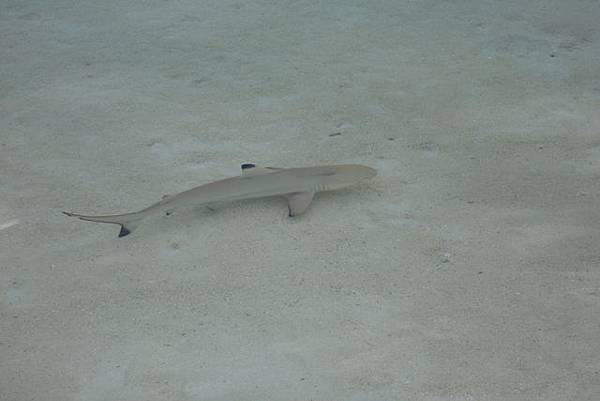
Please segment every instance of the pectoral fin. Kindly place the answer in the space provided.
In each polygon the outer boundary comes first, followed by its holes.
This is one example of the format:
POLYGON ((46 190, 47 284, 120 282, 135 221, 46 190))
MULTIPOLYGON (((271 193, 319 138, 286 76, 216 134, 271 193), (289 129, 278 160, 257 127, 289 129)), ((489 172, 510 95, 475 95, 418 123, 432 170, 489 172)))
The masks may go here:
POLYGON ((286 195, 287 201, 288 199, 289 215, 291 217, 296 216, 304 213, 311 203, 314 196, 314 192, 297 192, 286 195))

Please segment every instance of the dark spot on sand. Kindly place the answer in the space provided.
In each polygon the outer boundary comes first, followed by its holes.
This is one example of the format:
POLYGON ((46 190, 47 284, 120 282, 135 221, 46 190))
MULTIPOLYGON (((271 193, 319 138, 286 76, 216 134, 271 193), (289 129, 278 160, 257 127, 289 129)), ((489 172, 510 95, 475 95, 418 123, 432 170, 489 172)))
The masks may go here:
POLYGON ((336 132, 328 135, 329 137, 333 137, 342 135, 342 133, 340 132, 336 132))
POLYGON ((415 150, 427 152, 437 152, 440 150, 440 146, 437 143, 429 141, 425 141, 417 144, 412 145, 409 147, 415 150))
POLYGON ((24 14, 18 17, 21 19, 26 20, 36 20, 41 19, 41 16, 38 14, 34 12, 29 12, 31 13, 24 14))
POLYGON ((196 86, 196 87, 200 86, 209 80, 206 78, 199 78, 201 79, 196 79, 192 81, 192 86, 196 86))

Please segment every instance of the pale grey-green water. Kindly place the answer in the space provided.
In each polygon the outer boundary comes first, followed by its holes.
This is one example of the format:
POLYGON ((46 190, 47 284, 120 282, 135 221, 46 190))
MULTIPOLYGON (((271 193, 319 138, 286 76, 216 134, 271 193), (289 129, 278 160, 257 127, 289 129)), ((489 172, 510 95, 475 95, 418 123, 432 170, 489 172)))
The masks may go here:
POLYGON ((598 1, 392 1, 127 1, 0 0, 0 401, 191 400, 230 401, 241 400, 438 400, 596 400, 600 398, 600 249, 600 38, 598 1), (350 163, 364 164, 379 170, 376 179, 349 189, 318 195, 307 213, 291 220, 282 199, 255 200, 176 214, 142 225, 133 235, 117 240, 114 227, 67 219, 62 209, 91 214, 137 210, 167 195, 237 174, 242 163, 287 167, 350 163))

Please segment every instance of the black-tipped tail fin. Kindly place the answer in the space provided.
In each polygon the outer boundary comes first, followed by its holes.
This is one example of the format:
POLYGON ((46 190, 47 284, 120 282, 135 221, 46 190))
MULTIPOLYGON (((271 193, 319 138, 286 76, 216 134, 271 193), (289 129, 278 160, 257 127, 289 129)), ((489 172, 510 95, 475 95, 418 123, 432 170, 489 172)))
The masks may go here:
POLYGON ((127 226, 122 225, 120 231, 118 235, 119 238, 129 235, 131 232, 131 230, 126 227, 127 226))
POLYGON ((119 215, 93 216, 82 215, 74 213, 63 211, 62 213, 68 216, 72 217, 76 217, 80 219, 80 220, 96 222, 112 224, 118 224, 121 228, 118 237, 123 237, 128 235, 136 228, 143 217, 136 213, 131 213, 119 215))

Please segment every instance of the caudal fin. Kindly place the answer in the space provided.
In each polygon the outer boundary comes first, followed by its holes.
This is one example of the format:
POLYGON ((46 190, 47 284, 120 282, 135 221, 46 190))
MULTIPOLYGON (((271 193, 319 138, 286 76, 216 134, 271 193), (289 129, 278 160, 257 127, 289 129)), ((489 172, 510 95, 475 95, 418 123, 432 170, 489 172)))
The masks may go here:
POLYGON ((80 219, 80 220, 120 225, 121 227, 118 237, 123 237, 129 234, 136 228, 143 217, 136 213, 132 213, 117 215, 94 216, 84 215, 63 211, 62 213, 68 216, 72 217, 76 217, 80 219))

